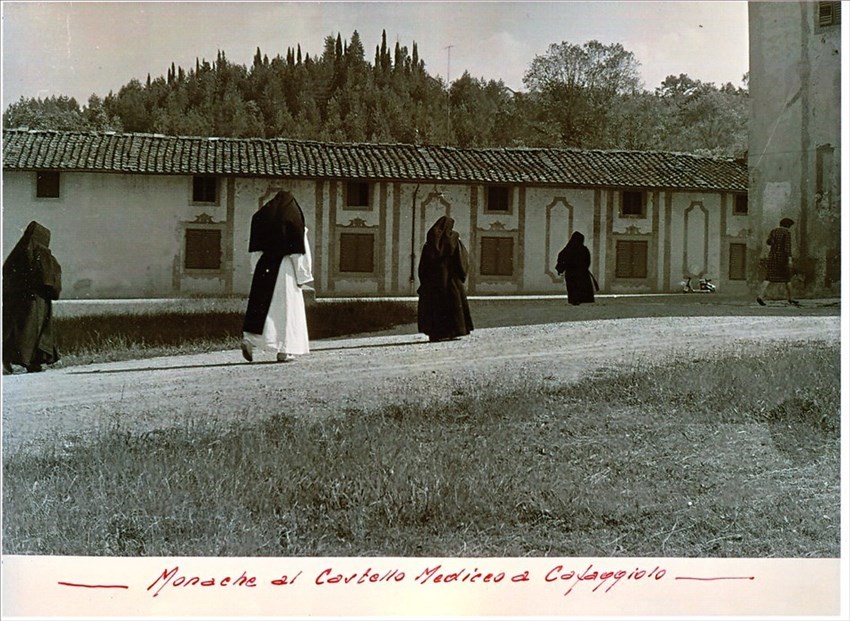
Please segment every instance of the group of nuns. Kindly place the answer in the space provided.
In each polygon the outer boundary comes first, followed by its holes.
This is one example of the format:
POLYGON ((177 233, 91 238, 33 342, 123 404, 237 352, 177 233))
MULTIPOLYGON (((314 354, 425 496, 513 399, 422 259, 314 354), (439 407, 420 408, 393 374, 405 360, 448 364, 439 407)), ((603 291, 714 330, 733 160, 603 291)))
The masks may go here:
MULTIPOLYGON (((279 191, 254 214, 251 222, 249 244, 253 275, 243 326, 241 349, 244 360, 253 361, 255 353, 271 354, 278 362, 289 362, 310 351, 303 288, 313 281, 312 261, 303 212, 291 192, 279 191)), ((52 301, 58 299, 61 291, 61 267, 49 249, 50 230, 33 220, 3 264, 3 375, 14 373, 12 365, 22 366, 29 372, 37 372, 59 360, 52 318, 52 301)), ((443 215, 429 228, 418 266, 418 330, 434 342, 454 339, 470 334, 473 324, 464 285, 469 267, 469 255, 454 228, 454 219, 443 215)), ((557 258, 556 272, 564 275, 569 303, 575 305, 594 301, 595 280, 590 272, 590 255, 581 233, 575 232, 557 258)))
MULTIPOLYGON (((247 361, 252 362, 256 349, 273 354, 279 362, 288 362, 310 351, 303 292, 302 287, 313 280, 310 250, 303 213, 296 200, 289 192, 278 193, 253 216, 248 251, 257 256, 243 328, 242 353, 247 361)), ((454 219, 442 215, 428 230, 418 267, 418 331, 428 336, 431 342, 450 340, 470 334, 474 327, 464 286, 469 267, 469 254, 454 228, 454 219)), ((584 236, 576 231, 557 258, 556 272, 564 275, 570 305, 594 302, 594 291, 598 286, 590 271, 590 253, 584 245, 584 236)))
MULTIPOLYGON (((418 331, 427 335, 431 342, 454 339, 468 334, 474 329, 464 286, 469 266, 468 252, 454 229, 454 220, 448 216, 441 216, 428 232, 421 255, 418 271, 420 285, 418 291, 418 331)), ((595 302, 594 290, 598 290, 598 285, 590 270, 590 252, 584 244, 584 235, 575 231, 566 245, 557 256, 556 271, 564 275, 569 305, 595 302)))

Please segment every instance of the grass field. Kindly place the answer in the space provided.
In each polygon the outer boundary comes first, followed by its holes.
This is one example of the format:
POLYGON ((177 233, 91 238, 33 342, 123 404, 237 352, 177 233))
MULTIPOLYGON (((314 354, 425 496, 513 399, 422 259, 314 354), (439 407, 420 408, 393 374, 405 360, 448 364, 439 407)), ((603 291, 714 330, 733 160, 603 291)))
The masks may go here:
MULTIPOLYGON (((194 300, 190 307, 178 301, 164 305, 140 305, 117 311, 77 312, 60 314, 54 319, 59 341, 60 360, 55 367, 145 358, 165 355, 188 354, 239 348, 246 302, 240 299, 194 300)), ((308 331, 312 340, 380 330, 416 321, 416 304, 392 301, 364 301, 313 304, 307 307, 308 331)))
POLYGON ((563 385, 524 375, 456 386, 451 408, 401 402, 377 410, 352 410, 319 419, 277 415, 249 425, 210 429, 192 425, 134 436, 119 426, 39 456, 7 453, 4 460, 3 552, 7 554, 218 556, 509 556, 838 557, 840 535, 839 346, 793 344, 732 355, 718 354, 673 367, 633 363, 630 368, 563 385))

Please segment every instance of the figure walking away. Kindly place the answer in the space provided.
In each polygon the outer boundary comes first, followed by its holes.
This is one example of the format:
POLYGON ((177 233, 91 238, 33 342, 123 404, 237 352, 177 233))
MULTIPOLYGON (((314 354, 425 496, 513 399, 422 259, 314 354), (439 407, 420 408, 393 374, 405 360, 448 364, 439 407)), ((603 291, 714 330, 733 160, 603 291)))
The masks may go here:
POLYGON ((789 218, 783 218, 780 222, 778 227, 771 230, 767 238, 766 243, 770 248, 766 263, 766 278, 761 284, 757 299, 759 305, 766 306, 764 299, 770 283, 784 283, 788 304, 798 306, 799 302, 793 299, 790 284, 791 277, 792 243, 790 228, 795 222, 789 218))
POLYGON ((292 362, 295 356, 309 353, 309 345, 305 305, 302 287, 313 280, 311 256, 303 213, 295 198, 288 192, 280 191, 254 214, 251 221, 249 249, 254 270, 245 318, 243 325, 242 354, 247 361, 252 362, 254 349, 275 354, 278 362, 292 362))
POLYGON ((595 299, 594 290, 598 289, 595 279, 590 271, 591 259, 590 252, 584 244, 584 235, 576 230, 572 235, 567 243, 557 256, 556 272, 564 275, 569 304, 576 305, 583 303, 593 303, 595 299))
POLYGON ((469 334, 474 329, 464 285, 468 270, 468 253, 461 241, 457 232, 453 230, 454 220, 447 216, 441 216, 428 231, 426 242, 423 248, 418 268, 418 273, 420 285, 418 289, 418 331, 429 336, 431 342, 456 338, 469 334))
POLYGON ((24 366, 28 372, 41 372, 44 364, 53 364, 59 360, 55 332, 52 320, 52 301, 58 299, 61 291, 61 266, 49 249, 51 233, 47 228, 32 220, 3 264, 3 374, 13 373, 12 364, 24 366))

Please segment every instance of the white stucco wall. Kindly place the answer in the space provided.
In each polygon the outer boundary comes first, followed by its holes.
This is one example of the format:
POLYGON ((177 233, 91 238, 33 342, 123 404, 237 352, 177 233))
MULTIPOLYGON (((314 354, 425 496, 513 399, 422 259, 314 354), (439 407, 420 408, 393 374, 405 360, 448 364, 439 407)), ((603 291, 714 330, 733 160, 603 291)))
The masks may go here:
POLYGON ((523 281, 525 290, 543 293, 560 293, 564 291, 563 277, 559 277, 555 271, 557 255, 575 231, 584 234, 585 244, 591 254, 591 272, 601 272, 597 263, 597 245, 594 235, 595 190, 584 189, 529 188, 526 193, 526 202, 524 223, 525 253, 523 281))
MULTIPOLYGON (((45 199, 35 198, 35 172, 6 171, 4 175, 3 198, 3 231, 4 259, 30 220, 37 220, 52 230, 51 248, 63 268, 63 298, 158 296, 175 294, 179 286, 179 266, 183 243, 183 224, 205 214, 217 221, 224 219, 224 204, 192 206, 192 177, 62 172, 60 198, 45 199)), ((196 290, 221 291, 223 278, 201 277, 196 290)))
POLYGON ((192 204, 192 176, 62 173, 60 199, 35 199, 33 172, 4 172, 3 211, 3 251, 7 254, 31 219, 39 220, 53 232, 52 248, 63 267, 64 298, 143 297, 248 294, 252 275, 248 245, 251 216, 278 190, 289 190, 298 200, 305 215, 314 262, 315 287, 321 296, 414 295, 418 286, 416 270, 428 228, 444 213, 455 219, 455 229, 470 252, 469 292, 473 294, 563 293, 563 281, 554 271, 557 254, 574 231, 582 232, 591 255, 592 269, 604 292, 675 291, 684 273, 707 275, 720 284, 727 278, 729 241, 749 238, 749 218, 731 215, 733 196, 716 193, 646 192, 646 211, 642 217, 619 216, 619 190, 545 187, 513 187, 509 212, 489 212, 486 207, 486 185, 447 184, 373 183, 368 208, 346 208, 343 181, 257 178, 220 178, 217 204, 192 204), (222 265, 219 271, 195 272, 184 269, 185 228, 218 227, 222 236, 222 265), (340 273, 339 236, 345 232, 366 232, 374 234, 374 271, 370 273, 340 273), (649 244, 647 279, 618 279, 614 276, 617 239, 645 239, 649 244), (513 276, 481 275, 481 239, 488 236, 514 238, 513 276), (414 281, 410 281, 412 251, 414 281))
POLYGON ((676 282, 686 275, 697 277, 705 275, 716 281, 720 275, 719 244, 720 229, 719 224, 720 203, 719 197, 696 193, 680 193, 673 196, 670 237, 671 259, 671 275, 676 282))

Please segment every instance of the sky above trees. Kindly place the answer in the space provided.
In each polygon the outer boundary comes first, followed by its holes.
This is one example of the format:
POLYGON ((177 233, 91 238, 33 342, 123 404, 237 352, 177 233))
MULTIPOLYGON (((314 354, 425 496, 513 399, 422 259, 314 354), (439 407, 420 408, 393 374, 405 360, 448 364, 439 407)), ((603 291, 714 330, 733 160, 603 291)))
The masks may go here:
POLYGON ((565 42, 579 45, 594 39, 606 44, 620 43, 636 57, 640 79, 648 90, 656 89, 668 75, 686 74, 699 81, 738 85, 748 69, 747 2, 407 2, 293 2, 279 3, 73 2, 67 3, 3 2, 3 108, 22 97, 71 96, 84 103, 92 93, 102 97, 133 79, 164 76, 173 63, 189 69, 197 58, 213 60, 221 49, 231 62, 249 65, 257 47, 270 56, 284 55, 287 48, 299 45, 306 54, 321 55, 325 36, 340 33, 346 39, 357 29, 370 59, 385 29, 390 43, 416 44, 429 75, 453 81, 467 71, 472 77, 504 81, 511 89, 524 90, 523 79, 534 57, 545 53, 550 45, 565 42))

